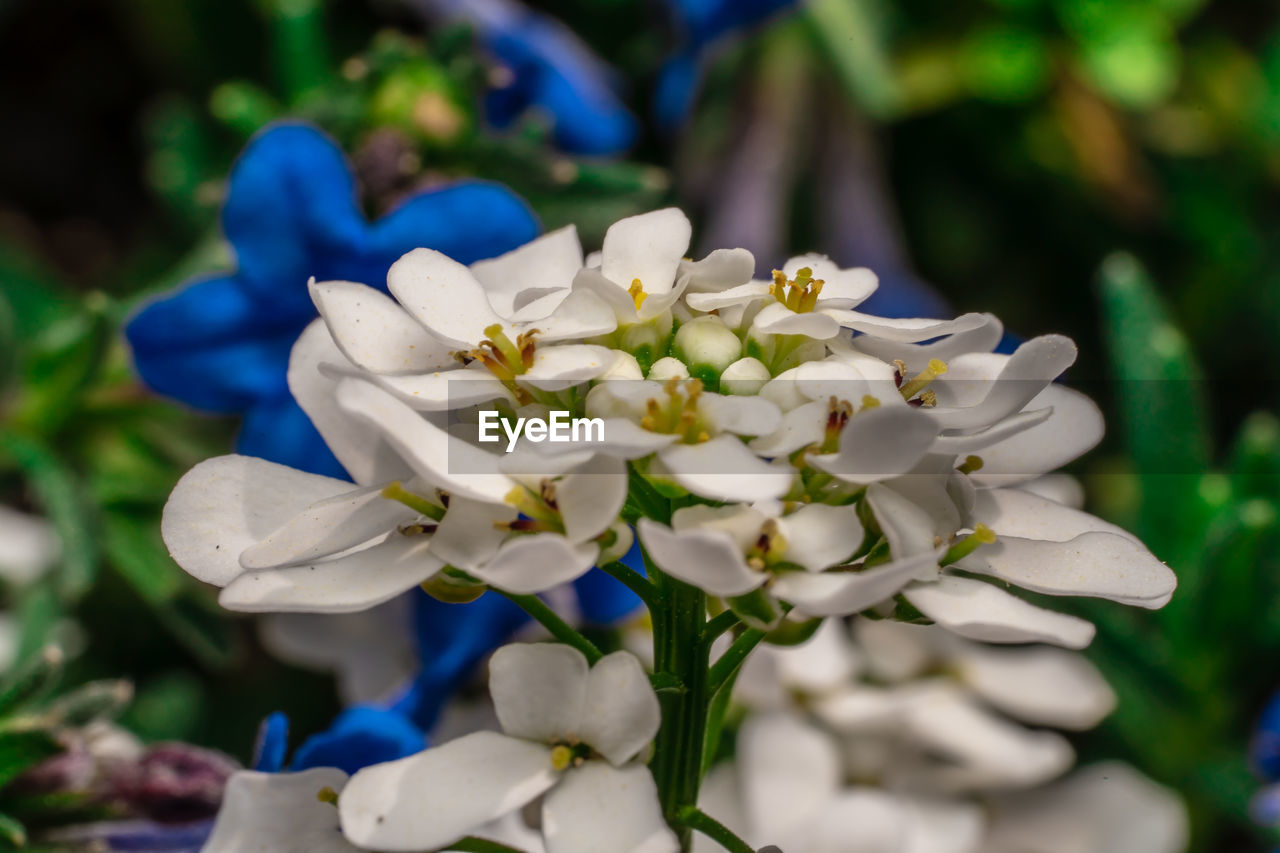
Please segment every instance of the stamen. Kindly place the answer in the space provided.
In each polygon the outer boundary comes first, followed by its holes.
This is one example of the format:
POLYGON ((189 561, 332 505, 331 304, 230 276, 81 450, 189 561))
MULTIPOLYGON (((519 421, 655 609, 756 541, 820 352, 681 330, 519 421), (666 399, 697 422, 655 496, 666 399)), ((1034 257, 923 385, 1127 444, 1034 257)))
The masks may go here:
POLYGON ((639 311, 648 294, 644 292, 642 283, 639 278, 634 278, 628 290, 628 294, 632 297, 636 311, 639 311))
POLYGON ((983 460, 980 456, 974 455, 968 455, 965 460, 955 469, 964 474, 970 474, 980 470, 984 464, 983 460))
POLYGON ((337 792, 331 787, 325 786, 317 792, 316 797, 318 801, 332 805, 337 806, 339 797, 337 792))
POLYGON ((952 545, 939 562, 943 566, 949 565, 958 561, 971 554, 983 545, 994 544, 997 540, 996 533, 984 524, 980 523, 975 526, 974 532, 962 540, 952 545))
POLYGON ((910 380, 904 382, 900 385, 899 390, 905 400, 909 400, 925 389, 933 380, 947 372, 948 368, 945 362, 935 358, 930 360, 926 368, 910 380))
POLYGON ((551 763, 554 769, 558 771, 566 770, 573 763, 574 755, 573 749, 567 745, 561 744, 554 747, 551 752, 551 763))
POLYGON ((811 267, 805 267, 798 270, 793 280, 788 280, 785 273, 780 270, 774 270, 772 274, 773 281, 769 288, 769 292, 777 301, 796 313, 805 313, 814 311, 825 281, 818 279, 814 279, 811 267))
POLYGON ((408 491, 399 481, 394 481, 385 487, 380 494, 384 498, 399 502, 420 513, 436 521, 440 521, 445 513, 445 509, 433 503, 424 497, 408 491))

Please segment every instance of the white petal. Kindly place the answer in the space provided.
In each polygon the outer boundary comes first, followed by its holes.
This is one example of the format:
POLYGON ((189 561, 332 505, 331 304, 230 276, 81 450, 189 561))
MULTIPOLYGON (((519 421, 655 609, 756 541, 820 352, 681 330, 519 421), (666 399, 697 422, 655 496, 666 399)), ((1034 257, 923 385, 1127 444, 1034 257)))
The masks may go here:
POLYGON ((841 572, 818 574, 795 572, 777 576, 771 590, 776 596, 795 605, 799 610, 814 616, 846 615, 863 611, 892 597, 924 572, 933 571, 936 565, 936 556, 927 553, 907 558, 854 573, 841 572))
POLYGON ((1077 347, 1070 339, 1060 335, 1045 335, 1026 341, 1009 357, 992 354, 969 354, 958 357, 950 363, 948 372, 930 385, 937 395, 937 406, 927 411, 944 429, 973 429, 985 427, 1023 409, 1076 360, 1077 347))
POLYGON ((652 364, 646 378, 652 381, 663 382, 672 379, 689 379, 689 370, 687 365, 678 358, 668 356, 659 359, 652 364))
POLYGON ((351 485, 340 480, 307 473, 252 457, 229 455, 203 461, 182 477, 172 491, 162 513, 161 534, 174 560, 191 575, 205 582, 223 587, 243 572, 239 559, 242 552, 264 538, 313 503, 350 491, 351 485))
POLYGON ((706 394, 699 399, 699 411, 717 431, 753 436, 771 433, 780 427, 782 415, 777 406, 769 400, 753 396, 746 397, 706 394))
POLYGON ((577 468, 555 484, 556 502, 564 524, 566 535, 571 541, 581 543, 600 535, 618 519, 628 493, 628 479, 625 464, 617 458, 597 454, 591 461, 577 468))
POLYGON ((639 279, 646 293, 663 294, 672 288, 680 261, 688 249, 691 235, 691 226, 686 216, 678 208, 668 208, 622 219, 610 226, 603 241, 601 272, 625 291, 635 279, 639 279))
POLYGON ((386 542, 322 562, 244 573, 227 585, 219 596, 219 603, 227 609, 245 612, 291 612, 348 613, 373 607, 413 588, 439 571, 444 564, 429 551, 430 540, 424 536, 405 536, 394 532, 386 542))
POLYGON ((375 383, 398 397, 415 410, 432 412, 437 411, 448 411, 501 399, 512 399, 509 390, 488 369, 474 365, 466 367, 416 374, 394 376, 382 375, 357 374, 323 364, 321 370, 338 381, 347 376, 355 376, 375 383))
POLYGON ((588 663, 582 653, 567 645, 552 643, 516 643, 501 647, 492 656, 489 666, 489 687, 497 715, 504 731, 509 735, 533 741, 549 743, 577 734, 582 723, 588 695, 588 663))
POLYGON ((543 830, 548 853, 598 853, 603 850, 631 853, 677 853, 680 848, 678 840, 663 818, 656 787, 648 767, 640 765, 620 769, 598 761, 589 761, 582 766, 567 772, 564 780, 549 793, 543 805, 543 830))
POLYGON ((42 575, 56 563, 61 547, 52 525, 42 518, 17 511, 5 506, 0 506, 0 576, 11 583, 21 585, 31 582, 42 575))
POLYGON ((1184 804, 1174 792, 1155 783, 1126 764, 1109 762, 1085 767, 1064 780, 1049 787, 1004 796, 995 802, 994 826, 985 843, 984 853, 1159 853, 1184 853, 1190 842, 1189 824, 1184 804))
POLYGON ((835 798, 841 779, 840 759, 835 742, 822 731, 791 714, 774 713, 749 717, 740 732, 738 742, 740 777, 747 814, 754 825, 753 837, 771 839, 785 837, 795 826, 804 826, 816 818, 835 798))
POLYGON ((849 310, 827 309, 826 313, 843 326, 873 337, 900 342, 919 342, 976 328, 983 323, 979 315, 970 314, 962 315, 953 320, 943 320, 920 318, 885 318, 849 310))
POLYGON ((911 470, 929 449, 937 435, 937 427, 919 412, 911 408, 880 407, 862 411, 852 417, 842 430, 837 453, 808 456, 810 465, 849 482, 863 484, 899 476, 911 470))
POLYGON ((1034 724, 1079 730, 1091 729, 1115 708, 1116 694, 1095 667, 1081 654, 1045 647, 1018 649, 1002 649, 966 644, 951 665, 967 685, 986 701, 1009 715, 1034 724))
MULTIPOLYGON (((606 418, 604 422, 603 441, 595 441, 594 433, 592 442, 580 442, 577 447, 584 447, 624 459, 636 459, 644 457, 672 444, 678 439, 674 434, 659 433, 644 429, 632 421, 622 418, 606 418)), ((557 446, 549 444, 545 446, 549 451, 557 446)), ((574 446, 566 445, 557 445, 568 450, 574 446)))
POLYGON ((687 288, 690 293, 719 292, 750 281, 755 269, 755 260, 751 252, 742 248, 714 250, 700 261, 682 261, 679 267, 678 276, 687 279, 687 288))
POLYGON ((790 488, 795 471, 788 466, 773 466, 756 456, 738 439, 730 435, 723 435, 695 445, 683 444, 671 445, 659 451, 659 458, 671 470, 673 478, 679 485, 700 496, 716 500, 748 502, 782 497, 790 488))
POLYGON ((1075 754, 1068 742, 1058 734, 1046 731, 1033 731, 1011 723, 983 710, 952 685, 939 685, 937 689, 919 690, 902 707, 903 724, 921 746, 944 758, 944 766, 937 768, 929 779, 944 789, 974 786, 1037 785, 1055 777, 1070 767, 1075 754))
MULTIPOLYGON (((796 834, 796 841, 803 839, 804 849, 818 853, 898 853, 903 850, 909 828, 909 817, 893 794, 875 788, 845 788, 809 826, 796 834)), ((795 843, 787 841, 787 849, 795 848, 795 843)))
POLYGON ((1083 648, 1090 643, 1095 633, 1094 626, 1084 620, 1034 606, 989 584, 971 579, 945 575, 935 582, 914 584, 904 591, 905 598, 925 615, 954 633, 976 640, 995 643, 1043 642, 1075 649, 1083 648))
POLYGON ((549 747, 491 732, 477 732, 403 759, 364 768, 353 776, 338 800, 343 834, 359 847, 384 851, 419 851, 444 847, 491 821, 521 807, 551 787, 558 778, 551 765, 549 747))
POLYGON ((338 347, 354 365, 374 373, 405 373, 431 370, 454 363, 450 348, 432 336, 390 297, 367 285, 340 281, 317 282, 313 279, 310 285, 311 296, 338 347))
POLYGON ((666 526, 647 518, 640 518, 636 529, 647 553, 665 572, 715 595, 728 596, 742 595, 760 586, 766 578, 762 573, 752 571, 747 565, 740 548, 727 533, 719 530, 694 529, 677 533, 666 526))
POLYGON ((380 432, 424 480, 440 489, 480 500, 500 502, 515 484, 508 476, 498 473, 498 458, 453 437, 424 418, 396 397, 372 384, 354 379, 346 379, 339 384, 336 395, 342 409, 380 432))
POLYGON ((1019 485, 1020 489, 1074 509, 1082 509, 1085 502, 1085 493, 1083 485, 1080 480, 1069 474, 1058 473, 1045 475, 1019 485))
POLYGON ((864 531, 857 515, 857 507, 852 505, 839 507, 821 504, 809 504, 778 520, 786 543, 785 560, 802 566, 811 572, 817 572, 846 561, 863 541, 864 531))
MULTIPOLYGON (((762 510, 763 502, 759 505, 749 506, 740 504, 721 506, 698 504, 678 509, 673 513, 671 527, 679 533, 697 529, 718 530, 728 534, 741 551, 746 552, 757 542, 766 519, 776 513, 774 507, 767 507, 769 514, 762 510)), ((780 505, 775 509, 780 512, 780 505)))
POLYGON ((388 273, 388 285, 391 292, 406 310, 435 337, 456 349, 470 349, 486 337, 484 329, 494 324, 500 324, 503 320, 491 307, 485 289, 468 268, 436 250, 421 248, 409 252, 392 265, 388 273))
POLYGON ((354 370, 333 341, 323 319, 316 319, 305 329, 292 348, 287 375, 288 386, 292 395, 323 437, 327 445, 355 482, 361 485, 370 485, 408 478, 410 469, 389 444, 359 420, 352 417, 338 406, 335 397, 338 380, 321 372, 321 365, 336 364, 354 370))
POLYGON ((432 539, 432 553, 445 563, 467 571, 472 571, 493 558, 508 533, 497 525, 513 521, 519 516, 514 507, 505 504, 476 501, 456 495, 451 497, 448 509, 432 539))
POLYGON ((748 445, 753 452, 766 457, 775 457, 784 456, 802 448, 819 443, 824 438, 829 406, 826 400, 815 400, 790 410, 783 414, 780 426, 776 430, 752 440, 748 445))
POLYGON ((615 766, 620 766, 641 751, 657 734, 661 720, 661 710, 648 676, 637 658, 629 652, 619 651, 605 656, 592 667, 587 677, 586 696, 582 718, 578 732, 582 740, 615 766))
POLYGON ((617 327, 618 321, 611 302, 600 298, 596 292, 576 290, 567 295, 550 314, 540 319, 524 321, 524 326, 539 330, 538 341, 549 342, 589 337, 611 333, 617 327))
POLYGON ((1173 572, 1131 536, 1100 532, 1086 533, 1065 542, 1052 542, 1003 536, 993 545, 983 547, 974 554, 972 568, 1030 590, 1053 595, 1076 595, 1105 598, 1127 604, 1153 609, 1165 606, 1172 596, 1178 582, 1173 572))
POLYGON ((976 432, 958 435, 948 435, 937 437, 931 448, 931 452, 939 454, 957 455, 973 453, 1003 441, 1042 424, 1049 419, 1053 411, 1050 407, 1022 412, 1009 416, 990 427, 976 432))
POLYGON ((1105 532, 1128 538, 1135 542, 1140 541, 1124 529, 1087 513, 1063 505, 1021 489, 999 488, 977 490, 972 520, 985 524, 999 535, 1063 542, 1088 532, 1105 532))
POLYGON ((380 487, 376 486, 334 496, 311 505, 240 555, 240 566, 253 570, 307 562, 347 550, 414 520, 419 514, 405 505, 382 497, 380 487))
POLYGON ((339 828, 338 811, 329 803, 318 799, 317 794, 325 788, 341 791, 347 781, 347 774, 335 768, 316 768, 297 773, 264 773, 248 771, 237 772, 228 779, 216 821, 201 853, 359 853, 344 837, 339 828))
POLYGON ((537 533, 517 536, 504 543, 486 564, 473 569, 472 574, 499 589, 518 594, 528 594, 542 592, 577 578, 595 565, 600 549, 593 543, 575 544, 563 536, 553 533, 537 533))
POLYGON ((753 320, 752 326, 756 331, 768 334, 791 334, 800 335, 817 340, 825 340, 836 336, 841 330, 840 324, 825 312, 812 312, 798 313, 775 301, 764 306, 753 320))
POLYGON ((906 819, 908 835, 901 853, 977 853, 982 850, 986 820, 985 807, 976 803, 935 798, 911 797, 900 800, 908 812, 906 819))
POLYGON ((632 297, 627 290, 631 282, 630 278, 623 286, 605 276, 600 269, 584 268, 578 272, 573 281, 573 292, 589 295, 609 306, 613 313, 615 324, 628 324, 638 322, 640 318, 632 297))
POLYGON ((520 382, 544 390, 559 391, 600 376, 612 366, 614 359, 613 351, 601 346, 581 344, 567 344, 556 346, 538 347, 535 351, 534 362, 527 372, 520 376, 520 382))
POLYGON ((583 265, 583 254, 575 225, 569 225, 545 234, 526 244, 497 257, 472 263, 469 270, 483 286, 490 303, 498 313, 510 317, 523 305, 518 304, 522 294, 563 290, 567 293, 574 276, 583 265))
POLYGON ((1051 407, 1052 413, 1046 422, 984 449, 981 455, 984 462, 983 469, 971 475, 976 482, 985 485, 1010 485, 1035 478, 1046 472, 1056 469, 1079 457, 1099 443, 1104 435, 1105 424, 1099 407, 1083 393, 1052 383, 1026 405, 1031 409, 1051 407))
POLYGON ((826 256, 812 253, 789 259, 783 269, 789 279, 793 279, 801 267, 810 267, 814 279, 821 279, 825 282, 821 295, 823 300, 830 298, 836 307, 851 308, 868 298, 878 288, 878 279, 870 269, 859 267, 842 269, 826 256))
POLYGON ((1003 326, 997 317, 990 314, 962 315, 968 327, 929 343, 900 342, 867 335, 856 336, 851 341, 843 338, 828 343, 834 348, 840 343, 874 356, 887 363, 897 360, 903 360, 911 374, 923 370, 930 360, 936 358, 948 363, 960 354, 972 352, 991 352, 1003 337, 1003 326))
POLYGON ((760 361, 753 357, 745 357, 737 360, 724 369, 720 377, 720 391, 724 394, 751 396, 757 395, 762 387, 772 378, 769 369, 760 361))
POLYGON ((696 310, 708 312, 765 298, 770 295, 770 284, 763 282, 748 282, 727 289, 709 292, 691 292, 686 297, 687 304, 696 310))
POLYGON ((763 646, 774 660, 779 678, 789 687, 811 693, 821 693, 844 686, 860 671, 862 661, 842 620, 828 618, 808 640, 797 646, 763 646))
POLYGON ((940 627, 908 624, 887 619, 859 619, 854 622, 856 640, 860 648, 866 653, 869 669, 881 681, 898 682, 916 678, 936 662, 941 648, 948 647, 952 636, 940 627))
POLYGON ((927 553, 931 554, 936 550, 934 522, 929 513, 896 490, 882 484, 872 484, 867 490, 865 498, 890 547, 892 555, 898 559, 927 553))

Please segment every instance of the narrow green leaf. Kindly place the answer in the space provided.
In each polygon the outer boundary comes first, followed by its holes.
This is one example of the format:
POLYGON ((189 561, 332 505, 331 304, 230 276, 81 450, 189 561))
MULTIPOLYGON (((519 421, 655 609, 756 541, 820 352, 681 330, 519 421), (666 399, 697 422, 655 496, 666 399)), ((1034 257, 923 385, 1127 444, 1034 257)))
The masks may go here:
POLYGON ((1184 336, 1175 326, 1154 287, 1137 260, 1128 254, 1115 254, 1107 258, 1100 271, 1100 290, 1116 400, 1121 428, 1136 469, 1142 495, 1137 532, 1158 554, 1183 572, 1195 569, 1184 561, 1197 545, 1198 523, 1203 521, 1199 496, 1199 474, 1209 467, 1211 442, 1203 386, 1203 375, 1184 336))
POLYGON ((144 520, 124 512, 108 512, 103 516, 102 531, 103 549, 111 565, 147 603, 154 606, 164 604, 175 598, 184 587, 183 574, 170 556, 160 536, 158 524, 151 520, 144 520))
POLYGON ((40 730, 0 732, 0 788, 7 784, 23 772, 37 764, 62 752, 63 748, 50 733, 40 730))

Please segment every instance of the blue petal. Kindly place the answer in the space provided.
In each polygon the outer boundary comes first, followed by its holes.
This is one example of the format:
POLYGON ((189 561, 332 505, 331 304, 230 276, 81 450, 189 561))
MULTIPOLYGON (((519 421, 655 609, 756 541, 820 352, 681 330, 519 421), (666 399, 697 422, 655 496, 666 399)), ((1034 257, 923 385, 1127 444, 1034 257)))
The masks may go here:
POLYGON ((315 315, 306 286, 309 277, 329 278, 316 262, 321 250, 336 256, 362 252, 367 224, 357 207, 354 179, 340 148, 316 128, 301 124, 281 124, 268 127, 252 139, 232 169, 222 216, 224 234, 234 247, 243 286, 282 317, 307 318, 315 315))
POLYGON ((224 277, 195 281, 173 294, 146 305, 126 326, 125 333, 132 347, 136 367, 143 381, 156 391, 202 409, 225 412, 242 410, 261 399, 287 393, 285 375, 290 349, 308 319, 287 318, 258 305, 235 278, 224 277))
POLYGON ((261 772, 280 772, 284 767, 287 754, 289 723, 288 717, 283 712, 274 712, 265 718, 259 728, 254 748, 253 760, 251 766, 253 770, 261 772))
POLYGON ((291 769, 297 771, 317 767, 336 767, 350 774, 369 765, 391 761, 422 751, 426 746, 426 738, 421 730, 399 713, 370 706, 357 705, 344 710, 329 729, 307 739, 295 752, 291 769))
POLYGON ((695 44, 704 45, 729 32, 751 26, 784 9, 796 5, 797 0, 668 0, 668 4, 684 31, 686 38, 695 44))
POLYGON ((1273 782, 1280 780, 1280 692, 1271 698, 1261 714, 1249 747, 1249 755, 1250 763, 1255 771, 1266 780, 1273 782))
POLYGON ((581 43, 562 23, 512 4, 502 14, 471 17, 478 26, 486 47, 513 72, 513 86, 495 91, 486 100, 486 111, 491 121, 501 128, 532 106, 546 111, 552 120, 555 144, 567 151, 587 155, 615 154, 633 145, 637 134, 637 122, 611 88, 612 70, 581 43))
POLYGON ((258 403, 247 411, 237 441, 237 451, 244 455, 253 456, 308 472, 343 479, 352 479, 330 450, 308 417, 288 393, 258 403))
POLYGON ((426 731, 433 726, 443 706, 472 675, 480 661, 493 650, 509 640, 530 619, 521 609, 496 593, 488 592, 469 604, 445 604, 418 590, 414 590, 414 622, 418 652, 421 668, 410 687, 395 704, 395 709, 410 717, 426 731))
POLYGON ((661 127, 670 130, 682 125, 691 112, 701 85, 703 71, 699 53, 692 50, 678 52, 665 63, 659 73, 654 96, 654 112, 661 127))
POLYGON ((161 824, 143 820, 105 822, 84 827, 77 835, 87 840, 92 839, 106 845, 103 849, 117 853, 141 853, 200 853, 213 829, 213 820, 182 824, 161 824))

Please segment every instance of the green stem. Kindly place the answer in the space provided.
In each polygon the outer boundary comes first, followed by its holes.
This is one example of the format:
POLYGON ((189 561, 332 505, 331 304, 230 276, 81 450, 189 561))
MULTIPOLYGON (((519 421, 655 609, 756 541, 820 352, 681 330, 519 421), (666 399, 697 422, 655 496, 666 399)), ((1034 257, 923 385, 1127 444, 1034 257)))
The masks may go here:
POLYGON ((767 632, 757 629, 748 629, 741 634, 710 669, 708 680, 712 692, 719 690, 726 683, 727 679, 737 671, 747 656, 765 636, 767 632))
POLYGON ((646 578, 640 573, 632 569, 619 561, 614 561, 598 566, 601 570, 625 585, 640 598, 645 605, 652 611, 659 605, 659 594, 657 588, 646 578))
POLYGON ((557 639, 581 651, 587 659, 589 664, 595 665, 604 655, 596 645, 566 622, 538 597, 534 595, 521 595, 493 589, 514 603, 546 628, 557 639))
POLYGON ((709 644, 713 642, 722 634, 740 624, 739 616, 731 610, 727 610, 714 617, 705 625, 702 638, 703 642, 709 644))
POLYGON ((665 818, 679 835, 682 850, 689 851, 693 830, 681 821, 682 811, 696 806, 701 777, 703 747, 711 692, 707 686, 709 644, 700 642, 706 622, 706 596, 701 590, 665 575, 647 561, 649 574, 661 590, 665 604, 653 613, 655 658, 655 672, 672 674, 684 687, 684 691, 669 691, 659 695, 663 705, 662 724, 656 739, 652 768, 665 818))
POLYGON ((731 853, 755 853, 754 849, 726 827, 710 816, 694 807, 687 807, 680 812, 679 819, 682 825, 694 829, 715 841, 731 853))

